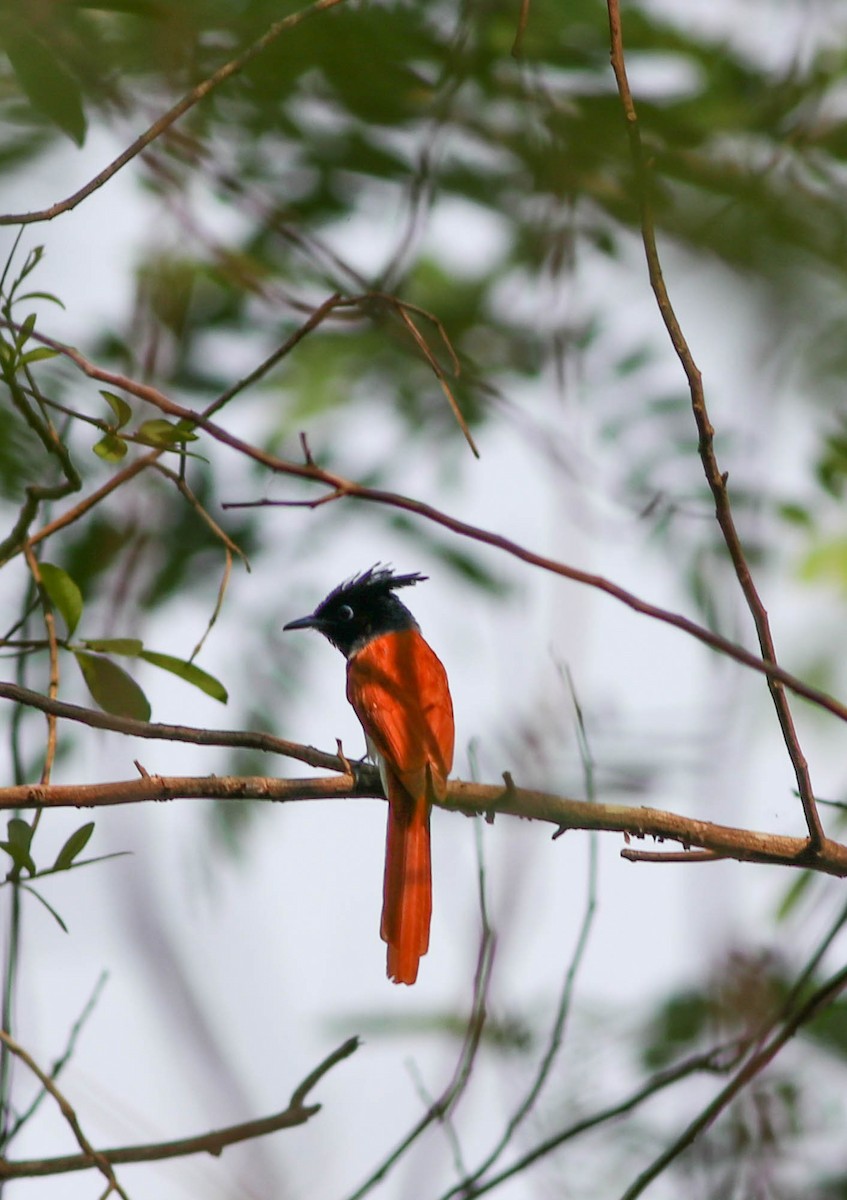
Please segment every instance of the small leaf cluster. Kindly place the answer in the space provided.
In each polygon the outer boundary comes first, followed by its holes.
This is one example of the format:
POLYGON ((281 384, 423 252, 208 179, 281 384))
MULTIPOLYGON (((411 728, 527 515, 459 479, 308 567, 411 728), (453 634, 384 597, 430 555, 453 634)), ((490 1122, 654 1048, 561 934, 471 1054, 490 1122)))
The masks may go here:
POLYGON ((154 418, 142 422, 134 433, 126 433, 125 428, 132 418, 132 408, 125 399, 108 390, 101 390, 101 394, 107 402, 114 416, 114 421, 106 423, 104 436, 92 446, 94 451, 104 461, 115 463, 121 461, 127 453, 129 442, 166 451, 184 451, 185 443, 197 440, 198 436, 189 422, 183 421, 175 423, 162 418, 154 418))
POLYGON ((44 867, 37 866, 33 854, 33 842, 37 826, 37 819, 30 823, 17 815, 7 822, 6 840, 0 841, 0 848, 7 855, 11 864, 2 883, 18 885, 31 894, 49 911, 63 930, 67 933, 67 926, 55 909, 32 885, 31 880, 41 879, 87 865, 123 856, 125 851, 83 859, 78 858, 88 844, 95 829, 95 822, 88 822, 74 830, 67 838, 51 865, 44 867))
POLYGON ((139 659, 177 676, 223 704, 227 702, 227 691, 217 679, 190 661, 145 648, 141 640, 133 638, 99 638, 86 639, 77 644, 70 642, 82 616, 84 604, 80 589, 67 571, 53 563, 41 563, 39 567, 42 585, 51 603, 64 620, 67 636, 60 644, 73 654, 92 697, 103 710, 114 715, 147 721, 151 712, 149 701, 137 682, 122 668, 113 661, 113 656, 139 659))

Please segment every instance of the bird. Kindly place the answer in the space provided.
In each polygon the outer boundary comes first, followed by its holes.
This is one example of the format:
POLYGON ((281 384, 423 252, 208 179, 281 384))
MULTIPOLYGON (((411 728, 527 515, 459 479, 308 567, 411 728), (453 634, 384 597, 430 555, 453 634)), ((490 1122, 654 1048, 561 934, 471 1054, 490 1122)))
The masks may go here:
POLYGON ((387 977, 396 984, 415 984, 421 959, 428 952, 432 906, 430 816, 432 800, 443 799, 454 755, 454 721, 451 694, 444 666, 421 634, 417 621, 395 593, 428 579, 420 573, 395 574, 392 568, 378 563, 335 587, 310 615, 288 622, 283 630, 314 629, 327 638, 346 658, 346 695, 363 728, 370 757, 376 761, 388 804, 381 937, 387 944, 387 977))

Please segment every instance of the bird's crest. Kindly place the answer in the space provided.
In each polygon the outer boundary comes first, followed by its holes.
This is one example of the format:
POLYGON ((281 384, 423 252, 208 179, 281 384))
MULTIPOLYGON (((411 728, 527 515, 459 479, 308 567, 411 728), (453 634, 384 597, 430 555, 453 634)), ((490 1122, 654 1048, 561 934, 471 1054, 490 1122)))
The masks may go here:
POLYGON ((326 607, 332 606, 340 599, 367 603, 368 600, 428 579, 428 577, 417 572, 401 575, 395 574, 390 566, 377 563, 372 567, 349 578, 336 587, 321 603, 315 612, 319 613, 326 607))

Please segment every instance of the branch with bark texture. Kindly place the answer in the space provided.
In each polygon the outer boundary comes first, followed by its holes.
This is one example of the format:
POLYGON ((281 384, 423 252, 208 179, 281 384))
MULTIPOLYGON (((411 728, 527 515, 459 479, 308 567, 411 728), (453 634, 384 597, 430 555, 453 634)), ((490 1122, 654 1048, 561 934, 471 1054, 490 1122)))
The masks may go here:
MULTIPOLYGON (((807 839, 730 827, 654 808, 590 802, 517 786, 506 772, 503 786, 456 780, 450 781, 444 801, 436 801, 437 807, 491 820, 498 814, 542 821, 557 827, 557 834, 569 830, 592 830, 623 833, 628 839, 649 837, 711 852, 710 857, 806 868, 841 877, 847 876, 847 846, 827 838, 813 853, 807 839)), ((384 798, 376 768, 356 763, 353 774, 305 779, 283 779, 259 776, 167 776, 149 773, 141 767, 141 778, 94 784, 54 785, 27 784, 0 789, 0 810, 59 808, 95 808, 134 803, 170 801, 175 799, 246 800, 287 803, 326 799, 384 798)), ((691 861, 702 861, 702 855, 694 852, 691 861)))

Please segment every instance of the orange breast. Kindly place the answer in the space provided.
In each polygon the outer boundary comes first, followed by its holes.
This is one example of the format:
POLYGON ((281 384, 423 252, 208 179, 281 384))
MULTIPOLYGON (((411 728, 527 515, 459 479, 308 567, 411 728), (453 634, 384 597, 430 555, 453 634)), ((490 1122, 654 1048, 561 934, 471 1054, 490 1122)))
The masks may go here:
POLYGON ((428 768, 436 795, 442 794, 452 765, 454 748, 454 726, 452 705, 446 673, 439 659, 417 630, 404 630, 376 637, 348 661, 347 696, 371 741, 412 797, 419 798, 426 794, 428 768))

